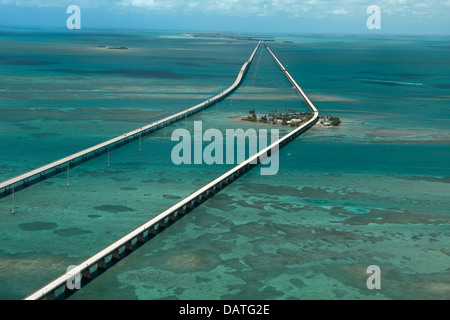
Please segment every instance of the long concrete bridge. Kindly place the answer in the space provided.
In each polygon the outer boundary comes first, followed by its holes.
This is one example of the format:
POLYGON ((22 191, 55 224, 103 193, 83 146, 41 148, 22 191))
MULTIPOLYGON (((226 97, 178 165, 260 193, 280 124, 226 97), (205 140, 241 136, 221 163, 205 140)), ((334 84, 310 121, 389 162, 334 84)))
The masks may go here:
MULTIPOLYGON (((152 238, 159 232, 187 214, 194 208, 213 196, 236 179, 256 166, 267 156, 278 150, 308 130, 316 124, 319 118, 319 112, 300 87, 270 49, 266 46, 268 50, 298 93, 313 113, 313 117, 308 121, 269 146, 227 172, 223 174, 206 185, 151 219, 147 222, 121 238, 69 271, 24 299, 29 300, 55 299, 61 296, 63 297, 73 293, 72 285, 68 286, 76 277, 80 276, 83 282, 88 282, 112 266, 152 238)), ((248 66, 244 65, 236 82, 240 82, 248 66)), ((260 44, 253 53, 253 57, 260 44)), ((251 59, 246 63, 251 63, 251 59)))
POLYGON ((1 199, 23 189, 46 179, 74 167, 91 159, 99 156, 130 142, 140 139, 144 136, 166 127, 174 123, 185 119, 215 104, 228 96, 236 90, 242 82, 257 51, 261 43, 260 40, 248 61, 244 63, 234 83, 224 91, 209 99, 195 106, 150 124, 107 141, 71 155, 36 169, 0 183, 0 199, 1 199))

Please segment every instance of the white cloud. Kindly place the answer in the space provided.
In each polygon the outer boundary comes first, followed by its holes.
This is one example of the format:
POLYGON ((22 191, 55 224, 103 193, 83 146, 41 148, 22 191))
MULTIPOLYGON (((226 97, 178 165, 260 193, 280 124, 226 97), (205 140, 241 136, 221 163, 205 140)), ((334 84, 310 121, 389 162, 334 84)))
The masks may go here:
POLYGON ((275 16, 284 15, 288 17, 321 17, 329 15, 350 16, 366 15, 366 10, 369 5, 376 4, 382 9, 382 13, 401 16, 408 15, 424 16, 443 15, 446 7, 450 6, 450 0, 375 0, 371 1, 365 0, 308 0, 304 1, 298 0, 196 0, 189 1, 182 0, 0 0, 0 5, 7 5, 46 7, 66 7, 75 3, 82 8, 103 7, 119 11, 154 12, 182 13, 191 12, 237 16, 275 16))
POLYGON ((348 15, 349 13, 346 9, 340 8, 336 9, 335 9, 330 12, 331 14, 338 15, 348 15))
POLYGON ((0 0, 0 5, 12 5, 28 7, 67 7, 75 4, 81 7, 87 8, 88 7, 94 7, 105 6, 109 3, 113 2, 114 3, 118 1, 94 0, 95 1, 83 0, 0 0))

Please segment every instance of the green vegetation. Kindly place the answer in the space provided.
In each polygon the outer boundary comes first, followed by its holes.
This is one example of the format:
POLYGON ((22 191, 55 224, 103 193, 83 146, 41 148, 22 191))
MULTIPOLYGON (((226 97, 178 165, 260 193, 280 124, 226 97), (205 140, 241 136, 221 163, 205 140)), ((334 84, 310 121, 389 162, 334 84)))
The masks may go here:
POLYGON ((251 110, 250 111, 250 116, 249 116, 244 120, 248 121, 255 122, 257 121, 257 118, 255 109, 251 110))
MULTIPOLYGON (((271 110, 270 113, 258 116, 253 108, 249 113, 250 115, 242 119, 246 121, 263 123, 280 125, 287 126, 297 127, 306 122, 310 120, 314 115, 310 112, 298 112, 293 109, 285 109, 285 113, 278 112, 275 110, 271 110)), ((336 117, 332 117, 327 115, 327 116, 319 118, 319 126, 323 126, 327 127, 331 126, 335 127, 341 124, 340 118, 336 117)))
POLYGON ((341 123, 341 121, 339 117, 336 117, 326 116, 322 118, 320 118, 319 123, 324 126, 331 126, 336 127, 340 125, 341 123))
POLYGON ((340 118, 336 117, 331 117, 331 122, 332 120, 331 125, 334 126, 338 126, 342 123, 341 122, 340 118))

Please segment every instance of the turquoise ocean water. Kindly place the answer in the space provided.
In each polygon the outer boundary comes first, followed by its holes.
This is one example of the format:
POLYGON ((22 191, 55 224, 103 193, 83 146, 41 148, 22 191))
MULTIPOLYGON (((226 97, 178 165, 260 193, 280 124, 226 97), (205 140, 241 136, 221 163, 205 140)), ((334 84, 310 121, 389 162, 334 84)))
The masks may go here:
MULTIPOLYGON (((76 293, 71 299, 450 299, 449 199, 450 189, 450 53, 449 38, 417 37, 271 35, 263 38, 301 86, 322 113, 341 117, 343 124, 337 128, 314 128, 281 150, 279 174, 261 177, 259 168, 255 168, 76 293), (368 290, 366 269, 373 264, 381 268, 381 290, 368 290)), ((0 29, 0 180, 3 181, 207 100, 233 83, 240 68, 257 44, 253 41, 224 38, 192 37, 182 33, 108 32, 84 31, 80 33, 0 29), (105 47, 125 47, 129 50, 109 49, 105 47)), ((21 299, 103 248, 226 171, 231 165, 175 165, 171 162, 172 132, 179 127, 192 130, 194 121, 203 121, 203 129, 271 128, 238 121, 232 117, 246 115, 251 108, 260 113, 291 108, 307 112, 306 107, 266 50, 259 51, 240 89, 218 105, 143 139, 141 153, 137 141, 111 152, 109 168, 106 154, 71 170, 68 188, 66 172, 15 194, 13 215, 11 197, 0 199, 0 299, 21 299)), ((290 128, 276 127, 285 134, 290 128)))

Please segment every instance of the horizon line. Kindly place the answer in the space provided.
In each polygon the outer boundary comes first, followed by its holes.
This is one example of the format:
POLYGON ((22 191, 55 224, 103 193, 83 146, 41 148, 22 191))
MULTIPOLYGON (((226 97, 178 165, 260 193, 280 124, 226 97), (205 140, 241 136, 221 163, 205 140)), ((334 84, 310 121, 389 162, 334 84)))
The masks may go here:
POLYGON ((440 33, 383 33, 379 30, 365 33, 357 32, 326 32, 320 31, 316 32, 312 31, 304 32, 277 32, 237 31, 226 30, 180 29, 150 28, 115 28, 111 27, 97 28, 83 28, 79 30, 69 30, 65 27, 61 26, 48 26, 4 25, 0 25, 0 29, 12 29, 19 30, 17 29, 30 30, 51 30, 60 32, 64 31, 76 33, 81 33, 85 31, 128 31, 151 32, 173 32, 201 34, 239 34, 242 36, 263 35, 330 35, 341 36, 345 35, 354 36, 383 36, 387 37, 398 36, 421 37, 450 37, 450 33, 446 34, 440 33))

